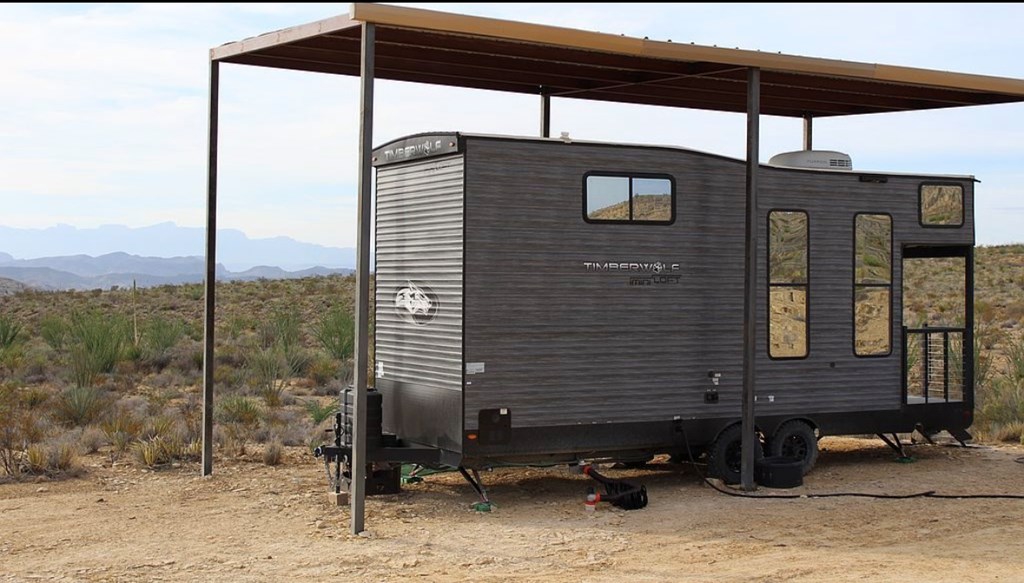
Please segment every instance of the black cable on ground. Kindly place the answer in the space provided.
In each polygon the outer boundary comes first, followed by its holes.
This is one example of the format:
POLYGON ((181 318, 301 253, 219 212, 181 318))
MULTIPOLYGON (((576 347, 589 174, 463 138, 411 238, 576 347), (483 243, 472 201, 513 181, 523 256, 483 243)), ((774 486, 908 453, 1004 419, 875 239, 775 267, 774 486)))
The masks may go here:
MULTIPOLYGON (((705 483, 720 493, 735 497, 763 499, 790 499, 811 498, 860 497, 880 499, 899 500, 918 498, 951 499, 1019 499, 1024 500, 1024 495, 1004 494, 966 494, 962 495, 950 494, 940 494, 933 491, 927 491, 902 495, 840 492, 841 493, 811 494, 757 494, 726 489, 719 486, 706 477, 699 469, 692 453, 685 430, 680 426, 689 460, 696 473, 705 483)), ((1019 463, 1024 463, 1024 457, 1013 460, 1019 463)))

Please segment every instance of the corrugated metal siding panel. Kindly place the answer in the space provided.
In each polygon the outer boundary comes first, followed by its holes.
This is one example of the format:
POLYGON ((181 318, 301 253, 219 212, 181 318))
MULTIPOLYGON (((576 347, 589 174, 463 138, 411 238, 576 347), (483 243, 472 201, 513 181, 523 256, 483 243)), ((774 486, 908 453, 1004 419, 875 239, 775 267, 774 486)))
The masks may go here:
POLYGON ((465 393, 466 427, 474 429, 479 408, 509 407, 514 427, 661 420, 678 415, 725 416, 739 409, 742 317, 743 219, 742 199, 745 176, 742 164, 683 152, 638 148, 467 140, 467 173, 466 361, 486 362, 486 373, 472 376, 465 393), (670 226, 587 224, 581 219, 583 174, 592 171, 669 174, 676 176, 677 222, 670 226), (680 264, 681 284, 638 288, 628 286, 629 275, 586 271, 584 261, 658 261, 680 264), (723 372, 721 399, 715 406, 702 403, 710 369, 723 372))
MULTIPOLYGON (((742 382, 743 287, 745 167, 738 161, 666 149, 468 139, 467 148, 466 362, 485 362, 486 374, 473 375, 465 393, 466 429, 475 428, 478 409, 509 407, 514 427, 661 420, 683 417, 739 417, 742 382), (591 171, 672 174, 677 182, 677 221, 671 226, 586 224, 582 219, 582 176, 591 171), (681 284, 631 289, 627 275, 584 271, 583 261, 658 261, 680 263, 681 284), (721 372, 718 405, 703 404, 709 371, 721 372)), ((816 173, 765 168, 761 173, 757 382, 758 414, 892 410, 900 406, 900 243, 972 244, 972 185, 965 182, 968 226, 962 229, 922 229, 917 223, 917 186, 924 178, 891 176, 887 184, 860 182, 858 174, 816 173), (774 361, 767 358, 765 328, 767 286, 764 239, 769 209, 807 209, 811 220, 810 293, 811 354, 803 360, 774 361), (852 350, 852 268, 853 218, 856 212, 887 212, 894 218, 894 256, 893 355, 886 358, 856 358, 852 350)))
POLYGON ((462 321, 463 205, 463 156, 457 155, 379 168, 377 175, 376 245, 376 362, 383 366, 385 379, 391 383, 408 383, 422 387, 462 391, 462 321), (413 323, 396 305, 396 293, 410 284, 429 290, 439 306, 432 320, 421 324, 413 323))

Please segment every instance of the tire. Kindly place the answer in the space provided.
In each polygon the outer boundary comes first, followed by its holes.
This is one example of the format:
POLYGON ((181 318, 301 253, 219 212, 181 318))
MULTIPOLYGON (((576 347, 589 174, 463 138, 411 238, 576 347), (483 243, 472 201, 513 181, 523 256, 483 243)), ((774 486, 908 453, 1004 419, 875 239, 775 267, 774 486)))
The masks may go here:
POLYGON ((770 440, 770 456, 781 456, 799 459, 802 463, 802 475, 809 473, 815 464, 819 453, 818 444, 818 437, 815 431, 807 422, 799 420, 791 420, 781 424, 770 440))
MULTIPOLYGON (((741 482, 742 428, 741 424, 735 424, 722 431, 708 450, 708 470, 710 475, 720 479, 726 484, 737 484, 741 482)), ((755 460, 763 458, 764 454, 760 441, 756 441, 755 460)))

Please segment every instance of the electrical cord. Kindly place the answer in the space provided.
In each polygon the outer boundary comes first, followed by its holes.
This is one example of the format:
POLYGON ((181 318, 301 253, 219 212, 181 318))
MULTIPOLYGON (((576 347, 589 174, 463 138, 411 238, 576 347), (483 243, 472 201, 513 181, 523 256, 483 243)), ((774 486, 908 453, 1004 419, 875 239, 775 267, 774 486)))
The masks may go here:
MULTIPOLYGON (((685 429, 680 425, 689 460, 695 471, 704 483, 721 493, 734 497, 764 499, 791 499, 814 498, 854 497, 895 500, 901 500, 917 498, 950 499, 1017 499, 1024 500, 1024 495, 1004 494, 940 494, 935 491, 927 491, 909 494, 879 494, 848 492, 817 494, 758 494, 731 490, 723 488, 713 482, 702 473, 693 457, 685 429)), ((1013 460, 1019 463, 1024 463, 1024 457, 1013 460)))

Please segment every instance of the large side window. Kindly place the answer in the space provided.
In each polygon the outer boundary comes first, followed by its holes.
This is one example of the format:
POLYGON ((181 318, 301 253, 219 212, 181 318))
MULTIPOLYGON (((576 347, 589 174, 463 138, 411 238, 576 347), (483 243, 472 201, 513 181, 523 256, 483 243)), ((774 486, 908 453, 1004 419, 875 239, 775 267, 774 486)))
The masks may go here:
POLYGON ((855 218, 854 267, 854 353, 858 356, 884 356, 891 353, 892 307, 892 220, 889 215, 877 214, 857 214, 855 218))
POLYGON ((802 211, 778 210, 769 213, 768 230, 768 280, 769 288, 768 311, 768 347, 769 357, 778 359, 807 357, 809 349, 808 322, 808 297, 809 225, 807 213, 802 211))
POLYGON ((638 223, 668 224, 674 220, 674 183, 670 177, 659 175, 619 175, 592 173, 585 176, 584 191, 584 217, 587 222, 638 223))

